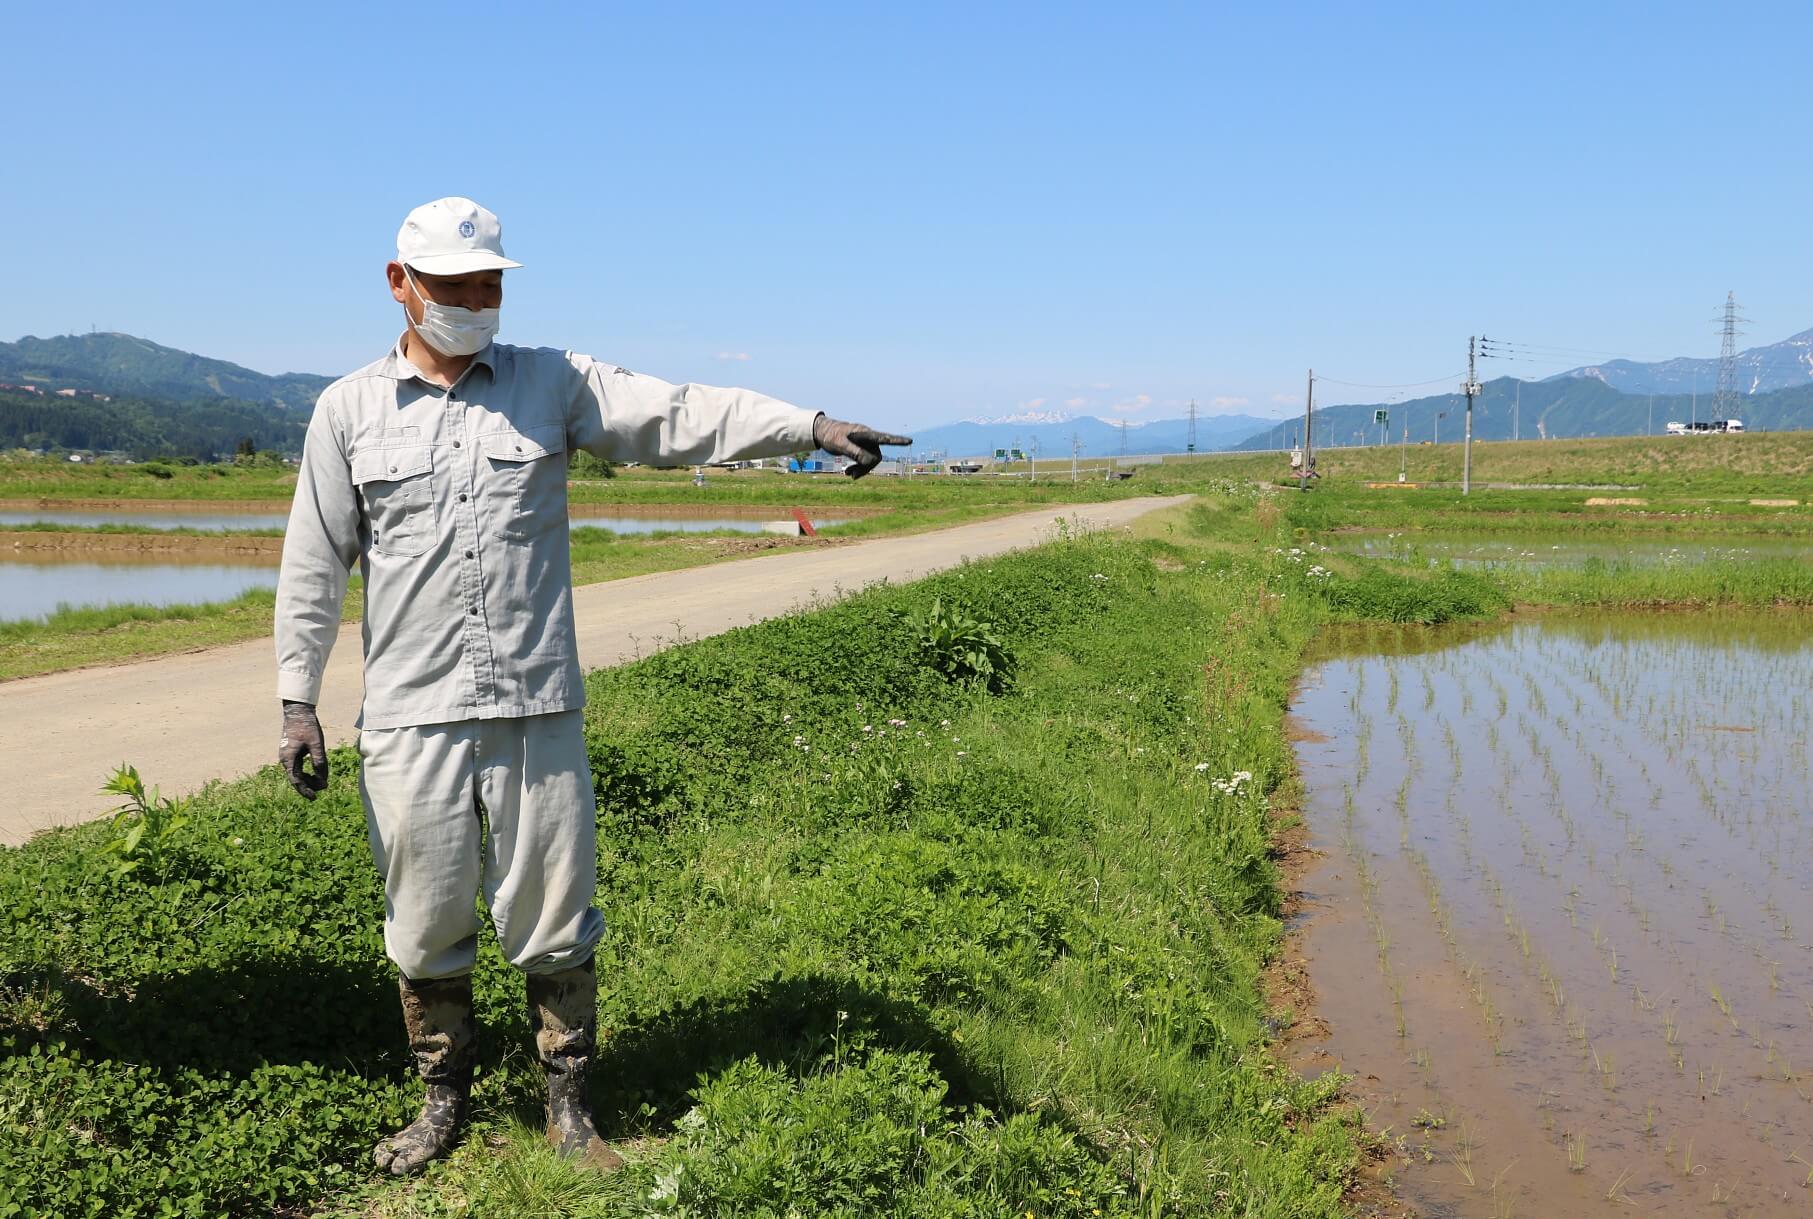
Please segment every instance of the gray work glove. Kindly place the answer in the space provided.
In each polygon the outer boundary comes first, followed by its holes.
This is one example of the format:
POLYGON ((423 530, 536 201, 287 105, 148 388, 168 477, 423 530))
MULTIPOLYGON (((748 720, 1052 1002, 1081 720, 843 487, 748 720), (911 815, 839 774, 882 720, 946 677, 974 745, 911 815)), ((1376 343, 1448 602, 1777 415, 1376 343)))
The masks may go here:
POLYGON ((313 703, 284 700, 282 704, 282 735, 279 748, 279 760, 293 788, 304 798, 311 801, 328 785, 329 769, 324 737, 313 703), (305 759, 312 762, 312 773, 303 769, 305 759))
POLYGON ((814 442, 817 447, 831 453, 852 459, 853 464, 844 470, 850 478, 860 478, 882 461, 880 445, 911 445, 912 438, 876 431, 866 425, 839 421, 820 412, 814 423, 814 442))

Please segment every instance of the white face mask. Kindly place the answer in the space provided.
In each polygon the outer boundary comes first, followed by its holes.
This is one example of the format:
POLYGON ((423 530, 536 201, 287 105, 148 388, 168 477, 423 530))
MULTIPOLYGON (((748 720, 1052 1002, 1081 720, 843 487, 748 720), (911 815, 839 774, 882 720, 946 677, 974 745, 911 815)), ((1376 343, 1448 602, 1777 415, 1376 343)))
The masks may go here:
POLYGON ((499 328, 500 309, 490 308, 474 311, 429 301, 420 293, 409 268, 404 266, 406 277, 424 311, 422 321, 413 324, 418 335, 436 351, 448 356, 464 356, 476 354, 492 341, 499 328))

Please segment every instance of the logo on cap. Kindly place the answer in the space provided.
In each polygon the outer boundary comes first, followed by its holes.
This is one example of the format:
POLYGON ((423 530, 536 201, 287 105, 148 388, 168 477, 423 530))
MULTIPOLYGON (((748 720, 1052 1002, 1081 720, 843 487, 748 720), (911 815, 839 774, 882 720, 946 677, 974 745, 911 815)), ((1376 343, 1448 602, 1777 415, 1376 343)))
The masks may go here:
POLYGON ((466 238, 470 238, 474 236, 476 230, 474 224, 469 220, 464 220, 459 225, 458 230, 461 237, 466 238))

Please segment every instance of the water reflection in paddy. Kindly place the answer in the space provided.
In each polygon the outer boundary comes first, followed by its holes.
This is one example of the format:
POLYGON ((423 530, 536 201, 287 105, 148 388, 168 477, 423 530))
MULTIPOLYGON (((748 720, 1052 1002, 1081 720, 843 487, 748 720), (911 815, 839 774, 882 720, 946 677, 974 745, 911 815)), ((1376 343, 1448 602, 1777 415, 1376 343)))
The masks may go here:
POLYGON ((1296 701, 1307 824, 1325 858, 1304 881, 1310 899, 1302 946, 1329 1036, 1305 1047, 1301 1070, 1337 1065, 1357 1075, 1373 1124, 1400 1140, 1399 1189, 1434 1215, 1605 1216, 1627 1201, 1654 1215, 1804 1215, 1813 1150, 1813 823, 1808 746, 1813 717, 1813 635, 1804 616, 1540 619, 1487 629, 1373 635, 1311 669, 1296 701))
POLYGON ((129 603, 168 605, 230 600, 253 588, 275 588, 278 574, 277 556, 235 556, 229 563, 216 556, 187 557, 161 553, 66 551, 62 552, 20 552, 0 563, 0 622, 38 618, 55 611, 61 605, 89 607, 129 603))

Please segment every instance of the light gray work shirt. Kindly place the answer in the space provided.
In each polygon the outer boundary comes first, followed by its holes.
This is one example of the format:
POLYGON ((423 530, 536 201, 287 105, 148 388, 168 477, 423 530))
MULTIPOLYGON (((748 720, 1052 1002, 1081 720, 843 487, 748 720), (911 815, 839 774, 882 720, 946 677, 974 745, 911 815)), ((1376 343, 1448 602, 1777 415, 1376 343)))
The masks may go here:
POLYGON ((315 703, 334 641, 352 565, 357 561, 364 583, 364 701, 359 726, 372 729, 574 710, 585 703, 572 608, 567 508, 567 452, 577 447, 609 460, 666 465, 699 464, 810 450, 816 413, 746 390, 666 383, 573 353, 492 343, 450 389, 430 382, 401 355, 401 348, 323 390, 312 415, 285 537, 275 610, 279 698, 315 703))

